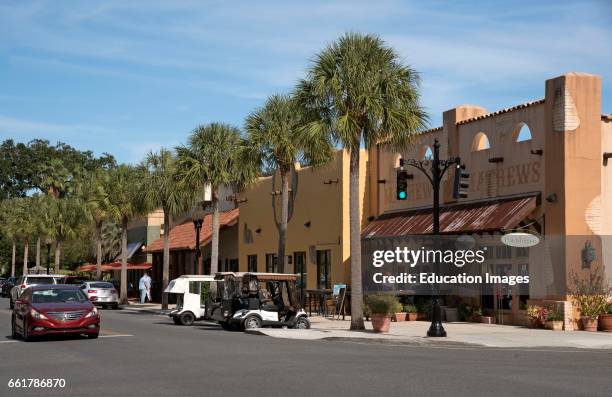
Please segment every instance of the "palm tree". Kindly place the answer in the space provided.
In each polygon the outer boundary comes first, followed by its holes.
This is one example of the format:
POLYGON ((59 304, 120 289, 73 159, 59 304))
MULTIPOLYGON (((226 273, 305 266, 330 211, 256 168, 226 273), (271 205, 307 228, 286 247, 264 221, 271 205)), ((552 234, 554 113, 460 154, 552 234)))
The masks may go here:
POLYGON ((361 225, 359 195, 359 156, 361 146, 367 149, 379 143, 399 150, 405 146, 416 132, 423 129, 427 122, 427 116, 420 104, 419 79, 417 72, 402 63, 396 52, 375 35, 347 33, 317 55, 305 78, 298 83, 295 96, 305 111, 312 118, 303 131, 304 136, 326 136, 349 152, 350 158, 349 200, 350 218, 351 304, 351 329, 364 329, 362 309, 361 249, 360 230, 361 225))
POLYGON ((15 235, 24 240, 24 245, 23 268, 22 273, 24 275, 28 273, 29 240, 36 232, 36 225, 32 210, 32 198, 28 197, 12 199, 15 211, 14 228, 15 235))
POLYGON ((77 198, 73 197, 57 198, 50 196, 51 201, 52 227, 52 236, 55 241, 55 248, 54 263, 55 273, 60 273, 61 251, 62 242, 68 239, 76 237, 78 228, 85 215, 85 211, 82 202, 77 198))
POLYGON ((279 235, 277 263, 277 270, 284 273, 286 236, 287 226, 291 216, 292 204, 295 197, 295 192, 289 192, 289 177, 297 161, 304 159, 308 161, 310 165, 319 165, 331 158, 331 147, 326 140, 312 141, 306 142, 300 139, 298 132, 303 122, 299 108, 289 95, 273 95, 266 101, 265 105, 247 117, 245 127, 248 135, 248 143, 251 154, 250 158, 256 159, 259 168, 271 168, 278 169, 281 177, 281 219, 278 223, 279 235))
MULTIPOLYGON (((178 181, 176 174, 176 160, 171 151, 163 148, 157 153, 149 152, 143 165, 149 170, 144 179, 144 185, 143 189, 148 206, 152 208, 162 208, 164 215, 164 234, 162 282, 162 291, 166 290, 169 280, 169 264, 170 260, 169 239, 171 217, 179 215, 188 210, 194 202, 194 190, 190 189, 185 189, 178 181)), ((168 297, 165 292, 162 296, 162 310, 166 310, 168 306, 168 297)))
POLYGON ((143 177, 143 171, 142 167, 136 167, 128 165, 121 165, 110 171, 109 184, 112 188, 112 194, 109 195, 109 214, 121 223, 122 232, 121 241, 121 260, 120 303, 127 304, 127 257, 128 253, 127 242, 128 224, 130 220, 136 217, 147 214, 148 210, 143 194, 141 194, 140 187, 143 177))
POLYGON ((53 222, 52 215, 53 217, 52 204, 54 199, 49 196, 37 194, 32 196, 32 206, 31 208, 33 219, 35 223, 36 247, 36 267, 41 266, 41 253, 40 255, 41 247, 41 243, 43 239, 46 241, 50 239, 53 234, 53 222))
POLYGON ((110 191, 109 180, 109 174, 106 169, 98 168, 88 174, 88 176, 84 182, 83 191, 83 198, 87 211, 88 216, 94 225, 96 261, 96 279, 101 280, 102 251, 102 231, 104 223, 110 218, 110 202, 109 195, 110 191))
POLYGON ((202 189, 206 184, 210 184, 212 196, 212 230, 211 253, 211 274, 217 273, 218 267, 219 229, 219 188, 224 185, 228 185, 241 188, 251 182, 256 175, 246 154, 246 145, 237 128, 226 124, 218 123, 212 123, 207 125, 197 127, 190 136, 187 146, 181 146, 177 148, 177 178, 180 184, 187 188, 202 189))

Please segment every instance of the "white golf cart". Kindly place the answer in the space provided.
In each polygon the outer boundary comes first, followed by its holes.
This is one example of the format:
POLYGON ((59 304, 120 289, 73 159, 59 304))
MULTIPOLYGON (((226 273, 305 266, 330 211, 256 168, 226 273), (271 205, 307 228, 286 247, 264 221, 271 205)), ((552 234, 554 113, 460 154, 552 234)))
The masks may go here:
POLYGON ((209 275, 183 275, 176 279, 171 280, 164 292, 174 294, 176 294, 177 301, 176 308, 169 313, 175 324, 188 326, 192 325, 194 321, 206 319, 206 306, 210 293, 211 282, 216 283, 213 276, 209 275))
POLYGON ((215 302, 211 303, 208 317, 218 322, 223 328, 228 330, 251 329, 266 326, 296 328, 306 329, 310 327, 310 322, 300 303, 296 290, 296 274, 264 273, 243 273, 223 272, 215 274, 215 278, 218 282, 215 302))

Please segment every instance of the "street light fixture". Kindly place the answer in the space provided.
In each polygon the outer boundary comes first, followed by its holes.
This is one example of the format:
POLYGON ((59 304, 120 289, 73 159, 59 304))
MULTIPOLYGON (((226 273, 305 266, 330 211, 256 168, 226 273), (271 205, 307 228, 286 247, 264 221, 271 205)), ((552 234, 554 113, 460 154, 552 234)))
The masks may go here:
POLYGON ((202 227, 203 221, 203 219, 197 219, 197 218, 193 220, 194 227, 196 232, 195 245, 195 250, 193 270, 193 274, 198 274, 198 271, 197 271, 201 254, 199 243, 200 239, 200 232, 202 227))
MULTIPOLYGON (((404 165, 413 167, 418 169, 425 175, 432 185, 433 197, 433 235, 437 237, 440 233, 440 208, 439 197, 441 180, 446 171, 450 168, 460 166, 461 160, 459 157, 447 160, 440 160, 439 156, 440 144, 436 138, 433 147, 433 159, 429 160, 404 159, 400 162, 401 170, 403 170, 404 165)), ((440 298, 437 284, 433 284, 432 311, 432 322, 426 336, 433 337, 446 337, 447 334, 442 325, 441 318, 440 298)), ((437 275, 439 271, 439 264, 437 260, 434 264, 434 271, 437 275)), ((439 242, 435 240, 436 245, 439 242)), ((457 168, 456 172, 461 169, 457 168)))

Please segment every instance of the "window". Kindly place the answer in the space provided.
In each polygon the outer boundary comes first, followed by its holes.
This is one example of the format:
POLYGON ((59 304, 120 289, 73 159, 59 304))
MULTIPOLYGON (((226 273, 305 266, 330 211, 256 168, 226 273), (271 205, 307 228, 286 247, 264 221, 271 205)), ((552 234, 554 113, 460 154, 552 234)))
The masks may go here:
POLYGON ((75 302, 80 302, 88 300, 81 291, 77 289, 61 289, 57 288, 55 289, 41 290, 37 290, 32 292, 32 303, 42 303, 75 302))
POLYGON ((487 136, 484 132, 480 132, 475 135, 475 136, 472 143, 472 151, 479 151, 483 150, 490 149, 490 144, 489 140, 487 136))
POLYGON ((320 289, 331 289, 331 281, 330 277, 331 269, 331 250, 316 250, 317 268, 317 287, 320 289))
POLYGON ((33 277, 29 276, 28 278, 27 276, 27 284, 30 285, 50 284, 54 284, 54 278, 52 277, 33 277))
POLYGON ((299 289, 306 288, 307 277, 306 260, 306 252, 294 252, 294 272, 297 276, 296 287, 299 289))
POLYGON ((247 264, 248 266, 247 271, 250 272, 257 272, 257 255, 248 255, 247 258, 247 264))
POLYGON ((235 259, 229 259, 228 261, 229 267, 229 271, 234 272, 238 272, 239 270, 239 263, 238 259, 234 258, 235 259))
POLYGON ((275 254, 266 254, 266 272, 271 273, 275 273, 278 271, 277 260, 277 255, 275 254))
POLYGON ((515 142, 519 142, 528 141, 532 139, 532 134, 527 124, 523 122, 522 122, 518 124, 517 124, 513 132, 513 139, 515 142))

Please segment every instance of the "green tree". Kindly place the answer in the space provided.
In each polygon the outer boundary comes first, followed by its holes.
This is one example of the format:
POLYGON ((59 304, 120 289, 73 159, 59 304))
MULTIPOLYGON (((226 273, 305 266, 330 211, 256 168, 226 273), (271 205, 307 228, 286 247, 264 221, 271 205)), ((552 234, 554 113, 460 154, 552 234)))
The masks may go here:
POLYGON ((218 271, 219 232, 219 188, 224 185, 233 186, 235 190, 241 189, 255 178, 255 171, 247 157, 246 145, 237 128, 226 124, 212 123, 207 125, 197 127, 189 138, 187 146, 181 146, 177 148, 177 177, 181 184, 187 188, 202 190, 206 184, 210 184, 212 195, 212 230, 211 253, 211 275, 218 271))
POLYGON ((145 170, 141 167, 136 167, 122 164, 110 171, 109 183, 112 188, 112 194, 109 195, 109 212, 113 218, 121 224, 121 258, 120 303, 127 304, 127 259, 128 251, 127 244, 128 224, 131 219, 148 214, 149 209, 146 204, 145 198, 141 191, 141 187, 143 180, 145 170))
POLYGON ((417 72, 402 63, 396 52, 375 35, 347 33, 317 55, 305 78, 298 83, 295 96, 310 119, 302 132, 305 137, 326 136, 349 152, 350 158, 349 202, 350 210, 351 311, 351 329, 364 329, 362 308, 361 249, 360 231, 361 225, 359 195, 359 156, 361 147, 368 149, 379 143, 399 150, 410 142, 413 135, 424 128, 427 122, 427 116, 420 103, 419 78, 417 72))
POLYGON ((12 248, 11 271, 11 277, 15 276, 17 241, 19 235, 18 224, 17 199, 8 199, 0 202, 0 230, 5 239, 10 240, 12 248))
POLYGON ((272 95, 266 102, 263 107, 259 108, 247 117, 245 127, 247 134, 249 149, 251 153, 250 158, 256 161, 259 169, 272 168, 278 170, 281 178, 281 216, 278 224, 279 236, 277 258, 277 267, 279 272, 285 272, 285 251, 287 226, 291 216, 295 192, 289 190, 289 179, 296 162, 303 160, 307 161, 312 165, 318 165, 327 161, 333 155, 331 146, 326 138, 316 140, 319 136, 307 136, 312 139, 306 141, 299 138, 298 131, 302 126, 303 120, 300 109, 289 95, 272 95))
MULTIPOLYGON (((162 286, 162 291, 166 290, 169 280, 169 268, 170 258, 169 241, 171 217, 179 215, 187 211, 193 205, 195 200, 194 189, 185 188, 185 186, 180 184, 177 175, 176 160, 171 151, 162 148, 158 153, 149 152, 143 165, 149 170, 144 179, 144 185, 143 189, 147 203, 150 208, 162 208, 164 215, 164 232, 162 286)), ((162 294, 162 311, 168 308, 168 297, 166 293, 162 294)))
POLYGON ((24 245, 23 264, 22 274, 28 274, 29 241, 36 232, 36 222, 33 215, 32 204, 33 199, 29 197, 19 198, 13 199, 11 205, 14 205, 15 213, 14 232, 17 237, 23 240, 24 245))
POLYGON ((80 199, 74 197, 56 198, 51 196, 50 212, 52 221, 51 230, 52 228, 52 236, 55 241, 55 248, 54 263, 55 273, 59 273, 61 266, 62 244, 65 240, 73 238, 77 236, 80 227, 86 215, 83 203, 80 199))

